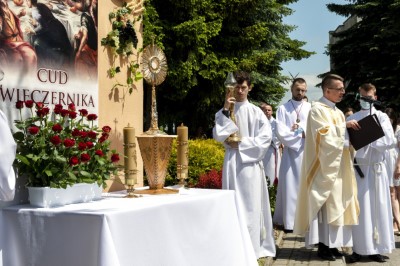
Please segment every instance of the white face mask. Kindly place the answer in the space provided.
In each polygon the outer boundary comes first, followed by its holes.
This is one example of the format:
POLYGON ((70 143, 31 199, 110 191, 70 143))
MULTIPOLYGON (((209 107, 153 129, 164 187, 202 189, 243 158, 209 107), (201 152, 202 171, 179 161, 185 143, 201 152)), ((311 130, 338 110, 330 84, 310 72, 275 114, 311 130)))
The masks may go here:
POLYGON ((362 109, 366 110, 371 108, 371 103, 365 101, 361 99, 360 100, 360 105, 362 109))

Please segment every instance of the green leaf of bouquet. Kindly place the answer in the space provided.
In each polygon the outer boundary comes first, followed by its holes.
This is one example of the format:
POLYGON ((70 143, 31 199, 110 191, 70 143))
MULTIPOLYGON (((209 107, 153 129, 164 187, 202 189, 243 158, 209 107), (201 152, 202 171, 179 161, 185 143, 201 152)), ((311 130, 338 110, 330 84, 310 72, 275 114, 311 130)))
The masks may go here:
POLYGON ((48 176, 53 176, 53 174, 51 170, 47 169, 43 171, 46 172, 44 173, 48 176))
POLYGON ((14 132, 14 136, 13 134, 15 140, 19 141, 23 141, 24 137, 24 136, 23 132, 19 131, 15 133, 14 132))
POLYGON ((67 159, 65 157, 61 156, 56 156, 55 159, 57 162, 62 163, 66 163, 67 161, 67 159))
POLYGON ((85 177, 89 177, 90 179, 91 175, 89 172, 83 171, 78 172, 83 176, 85 177))
POLYGON ((77 179, 76 175, 72 172, 68 172, 69 178, 72 180, 77 180, 77 179))
POLYGON ((28 159, 24 156, 19 154, 16 154, 16 158, 22 162, 23 163, 27 165, 30 165, 30 163, 28 159))

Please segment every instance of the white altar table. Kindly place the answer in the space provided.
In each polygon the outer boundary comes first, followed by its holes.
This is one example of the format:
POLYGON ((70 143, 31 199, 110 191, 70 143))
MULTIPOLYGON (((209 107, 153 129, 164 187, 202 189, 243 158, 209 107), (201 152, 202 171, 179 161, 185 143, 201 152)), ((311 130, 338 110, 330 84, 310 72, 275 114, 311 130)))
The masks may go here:
POLYGON ((1 237, 3 241, 3 265, 16 266, 63 266, 119 266, 197 266, 233 266, 258 265, 244 220, 235 203, 235 192, 226 190, 181 189, 179 194, 169 195, 146 196, 132 199, 110 196, 94 202, 69 205, 57 208, 36 208, 29 205, 18 205, 3 209, 3 222, 4 230, 1 237))

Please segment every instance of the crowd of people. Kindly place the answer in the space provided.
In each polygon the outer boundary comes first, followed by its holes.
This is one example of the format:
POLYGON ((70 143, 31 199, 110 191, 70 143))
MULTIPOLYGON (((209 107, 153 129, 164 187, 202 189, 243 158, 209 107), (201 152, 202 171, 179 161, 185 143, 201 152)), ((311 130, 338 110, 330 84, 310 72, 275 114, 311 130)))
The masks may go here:
POLYGON ((342 111, 335 105, 343 100, 345 94, 344 79, 336 74, 327 74, 321 82, 322 98, 309 104, 307 96, 307 82, 302 78, 295 78, 291 85, 292 99, 277 108, 276 118, 273 117, 273 108, 271 104, 262 102, 259 107, 249 102, 247 97, 252 88, 250 74, 238 70, 234 75, 237 82, 235 89, 227 92, 223 108, 216 113, 213 137, 224 144, 226 150, 223 168, 223 189, 231 189, 237 191, 237 201, 245 211, 246 221, 257 258, 276 255, 275 242, 273 236, 274 226, 278 226, 286 232, 291 232, 305 237, 305 247, 310 248, 318 247, 318 255, 322 260, 333 261, 342 256, 341 248, 350 246, 354 252, 345 259, 350 263, 358 262, 364 255, 377 262, 385 262, 386 258, 382 254, 391 253, 395 246, 394 234, 400 234, 400 159, 399 155, 400 139, 400 127, 396 111, 390 107, 383 111, 376 109, 373 104, 377 102, 377 89, 372 83, 366 83, 359 86, 360 103, 361 109, 357 111, 350 107, 342 111), (368 141, 364 146, 355 148, 351 143, 356 141, 349 131, 364 133, 369 131, 357 122, 371 115, 384 135, 368 141), (268 193, 268 185, 277 187, 275 210, 272 218, 268 193), (230 141, 229 135, 238 133, 240 140, 230 141), (237 121, 230 119, 233 114, 237 121))

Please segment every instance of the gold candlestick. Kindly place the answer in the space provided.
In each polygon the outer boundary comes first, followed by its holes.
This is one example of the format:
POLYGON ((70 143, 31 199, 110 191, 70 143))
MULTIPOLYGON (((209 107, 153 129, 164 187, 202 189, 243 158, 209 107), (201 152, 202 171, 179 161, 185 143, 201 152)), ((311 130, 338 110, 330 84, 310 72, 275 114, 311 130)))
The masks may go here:
POLYGON ((179 180, 179 185, 185 188, 186 182, 185 180, 188 178, 188 163, 189 159, 188 144, 188 127, 184 126, 182 122, 181 126, 177 126, 177 135, 178 133, 177 142, 177 177, 179 180))
POLYGON ((137 164, 135 136, 135 129, 129 125, 123 129, 124 143, 124 160, 125 184, 128 188, 127 189, 127 193, 128 193, 126 197, 130 198, 137 197, 134 193, 134 187, 137 182, 137 164))

